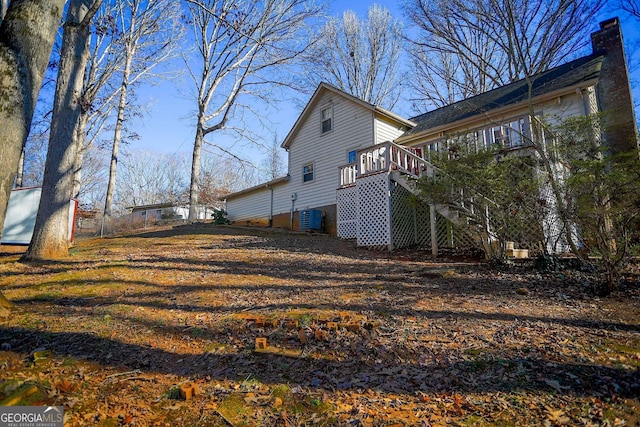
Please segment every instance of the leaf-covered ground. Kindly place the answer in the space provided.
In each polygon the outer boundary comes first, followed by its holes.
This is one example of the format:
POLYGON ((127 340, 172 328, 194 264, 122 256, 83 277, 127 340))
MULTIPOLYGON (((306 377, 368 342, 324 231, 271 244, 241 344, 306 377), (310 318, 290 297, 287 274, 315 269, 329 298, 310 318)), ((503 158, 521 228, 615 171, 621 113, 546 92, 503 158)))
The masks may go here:
POLYGON ((383 253, 355 248, 353 244, 324 236, 214 226, 199 224, 117 238, 80 241, 67 261, 48 264, 20 264, 15 249, 0 247, 0 289, 17 307, 10 317, 0 320, 0 404, 43 404, 64 406, 67 425, 208 426, 296 426, 300 425, 379 426, 640 425, 640 290, 637 272, 629 271, 624 287, 606 299, 593 297, 591 278, 573 270, 541 275, 525 263, 498 272, 481 263, 442 260, 435 263, 421 252, 383 253))

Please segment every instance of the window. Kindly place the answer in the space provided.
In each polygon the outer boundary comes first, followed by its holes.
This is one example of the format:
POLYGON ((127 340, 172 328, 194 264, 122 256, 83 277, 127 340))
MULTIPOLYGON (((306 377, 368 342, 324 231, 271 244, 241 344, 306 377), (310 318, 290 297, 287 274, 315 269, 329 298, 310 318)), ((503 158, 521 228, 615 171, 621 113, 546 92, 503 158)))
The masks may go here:
POLYGON ((355 150, 353 150, 348 152, 348 163, 352 163, 356 162, 357 155, 357 151, 355 150))
POLYGON ((303 166, 303 182, 308 182, 313 181, 314 177, 314 168, 312 163, 308 164, 303 166))
POLYGON ((322 128, 322 132, 323 134, 328 132, 332 130, 332 120, 333 116, 332 111, 332 106, 329 106, 329 107, 322 109, 321 114, 322 128))

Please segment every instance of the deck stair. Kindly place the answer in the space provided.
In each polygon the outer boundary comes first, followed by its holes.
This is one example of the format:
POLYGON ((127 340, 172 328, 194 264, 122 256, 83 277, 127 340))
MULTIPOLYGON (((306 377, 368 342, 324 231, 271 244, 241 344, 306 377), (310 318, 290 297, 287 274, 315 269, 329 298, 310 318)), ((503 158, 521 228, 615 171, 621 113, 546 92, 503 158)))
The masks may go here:
POLYGON ((391 142, 380 144, 357 151, 356 161, 340 168, 340 183, 338 199, 338 235, 345 238, 357 237, 359 245, 372 246, 386 245, 390 248, 396 247, 398 226, 402 229, 400 240, 425 241, 417 236, 426 233, 430 236, 433 253, 437 253, 437 239, 442 240, 442 226, 437 218, 438 214, 455 226, 464 226, 475 242, 479 236, 482 241, 487 240, 487 231, 480 226, 469 228, 475 206, 474 200, 481 196, 466 189, 461 191, 457 203, 450 205, 430 203, 417 189, 417 181, 425 176, 434 177, 443 172, 425 158, 423 149, 401 146, 391 142), (428 207, 425 219, 423 211, 410 213, 406 209, 402 211, 391 195, 397 193, 394 187, 418 197, 428 207), (408 238, 407 233, 411 234, 406 227, 413 227, 416 238, 408 238), (425 220, 430 232, 423 231, 425 220))

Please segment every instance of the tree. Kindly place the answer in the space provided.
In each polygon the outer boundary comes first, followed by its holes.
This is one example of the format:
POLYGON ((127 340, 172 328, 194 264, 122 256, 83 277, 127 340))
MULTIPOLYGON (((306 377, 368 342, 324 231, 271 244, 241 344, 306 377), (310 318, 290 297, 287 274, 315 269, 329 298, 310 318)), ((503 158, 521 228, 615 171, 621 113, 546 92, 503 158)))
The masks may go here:
POLYGON ((102 0, 71 0, 64 25, 63 37, 53 110, 49 142, 43 180, 43 189, 31 243, 27 251, 23 256, 23 260, 34 260, 57 259, 68 255, 68 207, 73 188, 74 167, 77 151, 76 136, 78 120, 81 113, 80 95, 82 91, 85 69, 89 56, 90 23, 102 0))
POLYGON ((179 3, 172 0, 161 0, 157 1, 143 0, 116 0, 116 19, 119 25, 121 36, 118 44, 124 55, 124 62, 121 71, 121 80, 118 86, 119 96, 116 122, 113 137, 107 189, 103 213, 103 221, 107 221, 111 218, 113 201, 116 183, 116 171, 120 145, 127 106, 127 98, 132 85, 150 73, 156 66, 172 56, 181 39, 182 30, 180 24, 181 9, 179 3))
POLYGON ((402 49, 402 27, 399 21, 394 19, 386 8, 375 4, 368 8, 367 20, 359 20, 354 11, 345 11, 341 19, 333 18, 329 19, 317 36, 317 41, 306 56, 307 61, 305 77, 308 87, 315 88, 321 81, 325 81, 369 103, 392 109, 398 100, 402 86, 402 81, 398 72, 400 56, 402 49))
POLYGON ((620 0, 621 6, 623 10, 638 19, 640 19, 640 2, 637 1, 639 0, 620 0))
POLYGON ((413 87, 423 96, 426 106, 441 106, 503 85, 538 73, 561 63, 585 46, 589 38, 590 23, 604 4, 604 0, 580 0, 568 1, 552 0, 405 0, 404 13, 418 27, 417 36, 408 40, 416 71, 413 87), (442 63, 443 59, 450 61, 451 65, 442 63))
MULTIPOLYGON (((10 194, 16 174, 20 157, 33 116, 35 105, 64 7, 65 0, 12 0, 10 4, 3 0, 0 4, 0 72, 3 77, 0 84, 0 156, 0 235, 10 194)), ((12 305, 0 291, 0 316, 5 316, 12 305)))
POLYGON ((222 203, 221 199, 227 195, 250 187, 257 184, 255 174, 255 169, 241 162, 239 167, 237 159, 231 158, 223 158, 217 155, 215 158, 209 157, 204 157, 201 168, 201 180, 199 200, 201 204, 207 206, 220 207, 222 203))
MULTIPOLYGON (((17 171, 20 155, 25 142, 32 119, 38 94, 48 62, 64 5, 65 0, 48 1, 40 0, 12 0, 0 25, 0 71, 3 77, 0 87, 0 158, 0 224, 3 224, 9 197, 17 171)), ((4 1, 1 8, 8 7, 4 1)))
POLYGON ((303 36, 309 20, 319 12, 319 7, 311 5, 307 0, 266 0, 258 2, 235 0, 187 0, 196 48, 196 58, 191 61, 184 59, 197 92, 197 112, 191 171, 189 220, 196 220, 200 180, 202 149, 207 137, 214 132, 226 129, 238 110, 250 110, 239 102, 245 96, 267 102, 265 90, 284 83, 274 78, 272 72, 279 67, 285 66, 300 57, 308 46, 303 36))
POLYGON ((562 181, 562 189, 568 202, 570 219, 575 223, 580 231, 581 244, 585 251, 599 255, 599 261, 605 272, 605 286, 601 290, 605 295, 615 290, 620 274, 634 253, 632 247, 640 248, 640 160, 637 149, 633 149, 628 152, 614 153, 607 147, 601 144, 601 130, 605 130, 606 122, 604 114, 572 118, 564 121, 552 129, 557 141, 558 155, 570 170, 566 179, 562 181))
POLYGON ((269 147, 267 147, 267 152, 262 164, 267 180, 273 180, 282 177, 287 173, 287 169, 285 156, 286 154, 280 146, 277 134, 275 134, 269 147))
POLYGON ((542 200, 541 190, 543 182, 538 174, 538 165, 535 157, 509 154, 503 147, 498 146, 478 150, 474 149, 475 145, 469 135, 447 135, 449 148, 447 152, 431 155, 431 161, 438 169, 433 176, 419 179, 417 186, 421 198, 432 204, 454 207, 465 220, 460 223, 484 250, 487 259, 500 260, 505 258, 506 241, 521 241, 525 239, 541 248, 546 248, 548 243, 543 228, 542 218, 548 217, 549 211, 548 207, 542 200))
POLYGON ((120 166, 121 178, 118 182, 117 191, 117 204, 123 209, 130 206, 164 203, 182 203, 187 189, 186 174, 182 172, 187 170, 187 162, 184 157, 173 154, 149 151, 132 151, 122 159, 120 166))

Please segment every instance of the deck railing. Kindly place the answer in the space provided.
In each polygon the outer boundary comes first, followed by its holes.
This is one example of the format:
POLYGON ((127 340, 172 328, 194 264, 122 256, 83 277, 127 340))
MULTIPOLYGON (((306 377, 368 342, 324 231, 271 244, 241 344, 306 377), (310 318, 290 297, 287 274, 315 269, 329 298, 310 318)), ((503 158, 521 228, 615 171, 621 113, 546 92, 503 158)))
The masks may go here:
POLYGON ((403 147, 392 142, 386 142, 357 151, 357 161, 340 167, 340 186, 343 187, 355 184, 357 177, 383 172, 398 170, 413 176, 417 178, 425 174, 433 175, 435 168, 430 162, 422 158, 422 150, 419 148, 403 147))

